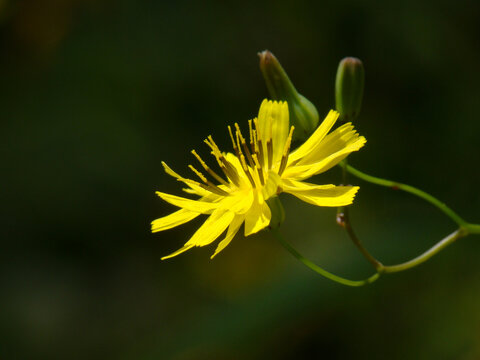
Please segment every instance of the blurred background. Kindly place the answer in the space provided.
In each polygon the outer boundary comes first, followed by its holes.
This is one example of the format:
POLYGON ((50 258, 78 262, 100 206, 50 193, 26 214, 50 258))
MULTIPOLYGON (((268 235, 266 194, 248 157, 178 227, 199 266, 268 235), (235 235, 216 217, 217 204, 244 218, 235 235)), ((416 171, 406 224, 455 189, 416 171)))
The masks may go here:
MULTIPOLYGON (((465 238, 414 270, 388 276, 364 288, 347 288, 319 277, 292 257, 267 232, 246 238, 239 235, 221 255, 210 261, 215 245, 194 250, 162 263, 159 258, 181 247, 204 219, 162 233, 150 234, 150 222, 175 210, 155 195, 156 189, 180 195, 182 186, 163 172, 160 162, 165 161, 181 174, 187 174, 191 148, 207 155, 202 140, 209 134, 228 149, 227 125, 254 117, 267 93, 258 65, 257 52, 268 48, 277 56, 299 91, 316 105, 322 117, 334 106, 333 88, 337 63, 345 56, 358 56, 365 63, 366 83, 363 110, 355 125, 368 140, 366 148, 350 157, 351 164, 367 172, 415 185, 439 197, 469 221, 480 223, 479 161, 480 3, 467 1, 402 2, 354 1, 272 1, 230 4, 212 1, 56 0, 17 1, 0 0, 0 133, 1 165, 0 358, 5 359, 274 359, 311 358, 340 359, 480 359, 480 236, 465 238)), ((418 255, 456 227, 433 207, 415 198, 350 179, 362 187, 352 208, 352 221, 366 247, 387 265, 402 262, 418 255)), ((369 266, 335 222, 335 209, 316 208, 288 196, 283 198, 287 216, 282 232, 300 251, 330 271, 358 280, 371 274, 369 266)), ((312 182, 340 183, 340 171, 336 167, 312 182)))

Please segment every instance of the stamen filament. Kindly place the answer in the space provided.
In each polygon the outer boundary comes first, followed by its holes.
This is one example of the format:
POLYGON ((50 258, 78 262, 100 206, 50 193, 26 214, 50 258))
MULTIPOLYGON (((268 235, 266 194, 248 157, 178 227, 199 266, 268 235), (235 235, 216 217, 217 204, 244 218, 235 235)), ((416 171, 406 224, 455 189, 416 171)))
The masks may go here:
MULTIPOLYGON (((240 157, 239 147, 237 147, 237 145, 234 139, 234 138, 230 125, 228 125, 229 134, 232 142, 233 148, 238 158, 239 157, 240 157)), ((238 138, 238 136, 236 137, 238 138)), ((236 140, 238 141, 238 139, 236 140)))
POLYGON ((256 154, 252 154, 253 161, 255 162, 255 167, 257 171, 261 184, 261 185, 265 185, 264 177, 263 172, 263 170, 259 163, 258 158, 256 154))
POLYGON ((209 186, 190 179, 186 179, 182 178, 183 179, 176 179, 179 181, 189 184, 195 185, 204 189, 212 193, 223 196, 227 196, 230 194, 223 190, 215 186, 216 187, 209 186))
POLYGON ((253 153, 258 153, 256 148, 257 144, 256 135, 256 131, 254 128, 252 131, 252 136, 250 140, 250 144, 252 152, 253 153))
POLYGON ((263 167, 266 165, 265 162, 264 152, 262 140, 260 139, 259 138, 257 143, 258 149, 258 155, 259 161, 262 167, 263 167))
POLYGON ((249 135, 250 143, 252 143, 253 137, 252 121, 251 119, 249 120, 248 121, 249 131, 249 135))
POLYGON ((189 168, 201 179, 204 183, 208 183, 208 181, 206 177, 199 171, 193 166, 192 165, 188 165, 189 168))
MULTIPOLYGON (((254 163, 252 159, 250 151, 247 146, 246 143, 246 142, 237 123, 235 123, 235 125, 237 132, 237 144, 240 139, 240 141, 246 155, 246 157, 251 167, 254 167, 254 163)), ((240 147, 240 144, 237 145, 240 147)))
POLYGON ((273 166, 273 148, 272 139, 270 139, 267 141, 267 145, 268 161, 268 169, 271 169, 273 166))
POLYGON ((193 150, 191 152, 196 158, 200 163, 207 173, 209 173, 211 176, 224 185, 228 186, 228 183, 221 177, 212 170, 203 160, 196 152, 197 151, 193 150))
POLYGON ((235 125, 237 129, 236 132, 236 143, 238 147, 237 156, 239 159, 242 154, 243 154, 241 145, 240 144, 240 136, 242 135, 239 135, 238 126, 236 123, 235 125))
POLYGON ((228 196, 230 194, 229 193, 221 189, 206 178, 201 172, 196 169, 192 165, 188 165, 188 166, 206 185, 206 189, 216 193, 224 196, 228 196))
POLYGON ((250 172, 245 160, 245 156, 243 155, 242 154, 240 158, 242 166, 244 172, 248 178, 253 188, 256 188, 256 185, 254 180, 250 172))
POLYGON ((212 153, 215 157, 220 167, 228 179, 229 178, 237 187, 240 185, 239 178, 238 174, 235 169, 225 158, 221 152, 211 136, 203 141, 212 149, 212 153))

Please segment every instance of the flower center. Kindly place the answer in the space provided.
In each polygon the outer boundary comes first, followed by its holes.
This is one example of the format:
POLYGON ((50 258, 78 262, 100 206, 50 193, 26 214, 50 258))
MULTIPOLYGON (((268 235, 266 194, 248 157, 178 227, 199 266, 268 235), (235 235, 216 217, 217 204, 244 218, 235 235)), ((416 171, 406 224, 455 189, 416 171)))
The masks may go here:
MULTIPOLYGON (((273 154, 274 146, 282 146, 282 144, 274 144, 274 140, 270 134, 267 139, 261 139, 258 135, 258 126, 257 117, 253 121, 249 119, 249 136, 250 140, 248 146, 237 122, 234 124, 235 132, 233 132, 231 126, 227 126, 235 154, 239 162, 241 170, 244 174, 253 188, 257 188, 265 185, 268 172, 272 170, 281 176, 286 167, 288 159, 294 127, 295 126, 291 126, 288 136, 285 142, 281 159, 278 167, 274 160, 273 154), (264 147, 263 141, 267 142, 264 147)), ((202 180, 203 184, 197 183, 195 184, 213 193, 225 196, 230 195, 226 190, 230 189, 232 182, 237 188, 241 186, 240 176, 235 165, 228 161, 212 138, 212 136, 208 136, 204 141, 210 148, 220 168, 226 177, 231 183, 227 182, 220 176, 212 170, 194 150, 191 151, 205 171, 212 176, 215 180, 224 185, 223 189, 213 183, 209 180, 199 171, 193 166, 189 164, 189 168, 202 180)))

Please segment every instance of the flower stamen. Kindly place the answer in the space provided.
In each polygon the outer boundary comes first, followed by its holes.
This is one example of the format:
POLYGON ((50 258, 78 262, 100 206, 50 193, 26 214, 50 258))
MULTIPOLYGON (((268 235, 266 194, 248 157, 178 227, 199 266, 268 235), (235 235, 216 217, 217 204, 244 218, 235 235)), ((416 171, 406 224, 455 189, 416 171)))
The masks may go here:
POLYGON ((206 177, 192 165, 188 165, 188 166, 202 181, 206 184, 208 184, 208 181, 206 177))
POLYGON ((254 138, 252 124, 252 120, 248 120, 249 131, 249 135, 251 151, 253 153, 255 152, 254 145, 254 138))
POLYGON ((207 173, 209 173, 211 176, 224 185, 228 186, 228 183, 221 177, 212 170, 203 160, 196 152, 197 151, 193 150, 191 152, 196 158, 200 163, 207 173))
POLYGON ((271 169, 273 166, 273 147, 272 140, 271 138, 267 140, 267 145, 268 163, 268 169, 271 169))
MULTIPOLYGON (((240 142, 244 150, 245 154, 250 166, 253 167, 254 167, 254 163, 252 159, 250 151, 247 146, 246 143, 245 138, 244 138, 238 125, 238 123, 235 123, 235 125, 237 133, 237 144, 240 139, 240 142)), ((240 147, 240 144, 237 145, 240 147)))
POLYGON ((252 152, 253 153, 258 153, 257 150, 256 145, 257 147, 257 138, 256 131, 254 128, 252 131, 252 136, 250 140, 250 144, 252 152))
POLYGON ((265 161, 264 151, 262 139, 259 138, 258 128, 258 119, 254 117, 253 121, 255 126, 254 134, 255 142, 255 152, 258 156, 258 158, 259 162, 262 167, 266 166, 265 161))
POLYGON ((234 138, 233 133, 231 129, 230 125, 228 125, 229 134, 231 139, 233 148, 238 158, 240 158, 240 154, 239 149, 237 146, 237 144, 234 138))
POLYGON ((250 182, 253 188, 256 188, 256 185, 254 180, 250 172, 247 164, 246 163, 245 156, 242 154, 240 158, 243 170, 250 182))
POLYGON ((258 158, 256 154, 252 154, 253 161, 255 162, 255 167, 257 171, 261 184, 261 185, 265 185, 264 177, 263 172, 263 170, 258 160, 258 158))
POLYGON ((226 176, 238 187, 240 186, 239 176, 236 170, 232 164, 227 160, 225 158, 221 152, 211 136, 203 141, 212 149, 212 153, 215 157, 220 167, 226 176))
POLYGON ((218 194, 223 196, 227 196, 230 194, 229 193, 221 189, 210 181, 199 171, 192 165, 188 165, 189 168, 204 182, 210 191, 218 194))

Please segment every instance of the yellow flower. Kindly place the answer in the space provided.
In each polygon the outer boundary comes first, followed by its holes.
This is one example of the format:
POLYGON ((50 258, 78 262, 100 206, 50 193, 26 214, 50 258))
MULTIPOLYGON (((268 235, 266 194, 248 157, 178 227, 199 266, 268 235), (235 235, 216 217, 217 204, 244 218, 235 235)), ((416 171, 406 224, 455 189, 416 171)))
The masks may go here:
POLYGON ((182 177, 162 162, 166 172, 189 187, 183 191, 201 197, 195 200, 157 192, 162 199, 181 209, 152 222, 152 232, 163 231, 183 224, 202 214, 210 215, 182 248, 161 259, 173 257, 194 247, 207 245, 213 242, 226 230, 226 235, 218 245, 212 258, 228 245, 243 224, 245 237, 268 227, 272 215, 266 200, 282 192, 289 193, 306 202, 319 206, 339 207, 351 204, 358 189, 354 186, 316 185, 302 181, 327 170, 337 164, 352 152, 360 149, 367 140, 356 133, 350 123, 344 124, 328 135, 339 115, 336 111, 331 110, 323 122, 306 142, 294 151, 290 152, 291 141, 294 127, 289 127, 289 113, 287 103, 263 100, 257 117, 249 121, 249 144, 244 138, 237 123, 234 128, 228 127, 235 154, 221 152, 210 135, 205 141, 223 173, 224 177, 220 176, 211 169, 193 149, 192 152, 202 167, 218 184, 214 183, 190 164, 190 168, 200 179, 202 183, 182 177))

